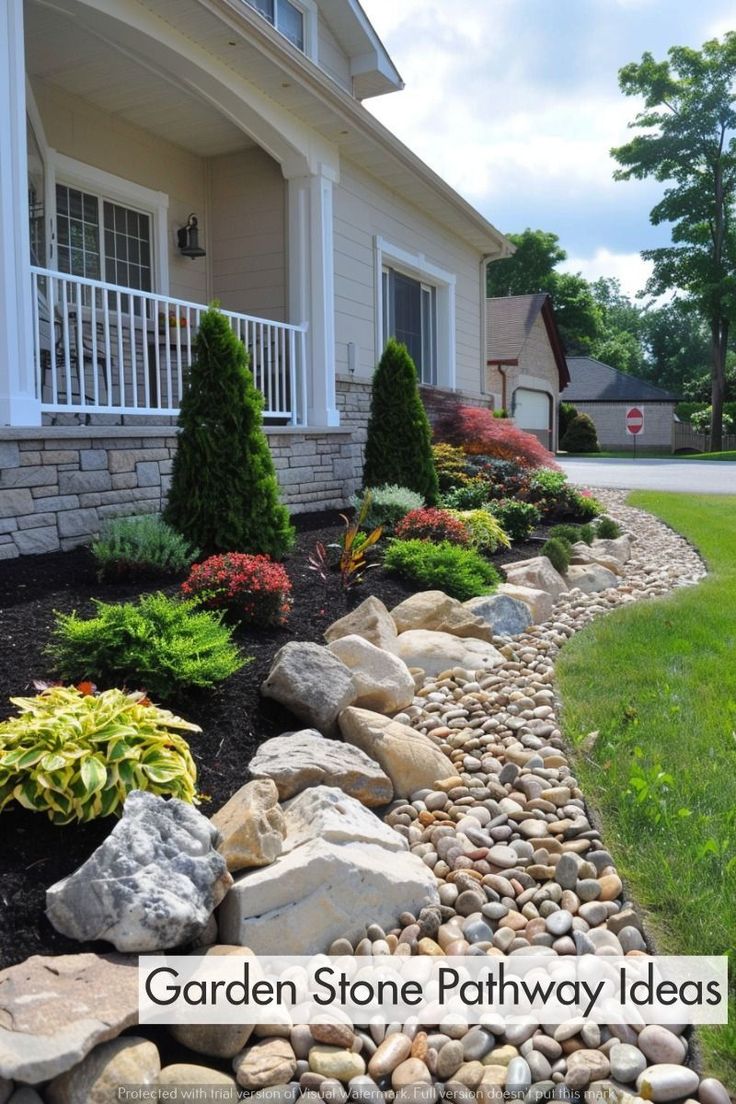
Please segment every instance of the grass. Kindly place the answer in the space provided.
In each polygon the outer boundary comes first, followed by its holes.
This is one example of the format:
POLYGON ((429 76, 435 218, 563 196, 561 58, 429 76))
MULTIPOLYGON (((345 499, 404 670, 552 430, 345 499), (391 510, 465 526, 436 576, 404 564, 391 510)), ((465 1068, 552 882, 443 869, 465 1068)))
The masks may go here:
MULTIPOLYGON (((598 459, 598 458, 634 459, 634 453, 633 448, 614 450, 602 450, 596 453, 559 453, 562 458, 598 459)), ((636 459, 653 458, 661 459, 666 458, 672 458, 671 450, 664 448, 646 448, 639 446, 636 451, 636 459)))
MULTIPOLYGON (((710 576, 696 587, 683 589, 661 600, 628 607, 590 625, 570 642, 558 660, 558 684, 563 702, 563 727, 569 739, 578 746, 595 729, 600 733, 592 748, 579 749, 575 766, 583 790, 602 815, 607 842, 635 900, 647 911, 649 928, 661 953, 728 954, 736 961, 736 667, 736 498, 638 492, 629 501, 656 514, 696 545, 708 563, 710 576)), ((729 1026, 700 1028, 706 1069, 732 1088, 736 1082, 736 998, 729 1026)))
POLYGON ((736 461, 736 451, 725 451, 721 452, 713 452, 689 454, 684 458, 699 460, 722 461, 728 462, 731 461, 736 461))

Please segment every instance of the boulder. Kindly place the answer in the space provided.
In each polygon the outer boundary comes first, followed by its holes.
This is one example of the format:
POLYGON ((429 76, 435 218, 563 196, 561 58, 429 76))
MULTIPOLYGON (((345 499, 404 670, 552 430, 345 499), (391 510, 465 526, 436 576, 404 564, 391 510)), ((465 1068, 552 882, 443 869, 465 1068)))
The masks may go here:
POLYGON ((440 590, 417 592, 392 609, 391 614, 399 634, 412 630, 422 629, 446 632, 462 638, 471 637, 490 641, 490 634, 487 624, 458 600, 449 596, 440 590))
POLYGON ((45 1090, 46 1104, 106 1104, 110 1101, 120 1099, 118 1091, 120 1085, 128 1085, 140 1088, 156 1085, 161 1068, 158 1050, 152 1042, 140 1037, 125 1037, 103 1043, 97 1047, 78 1065, 52 1080, 45 1090))
POLYGON ((583 542, 577 542, 572 545, 571 556, 571 564, 598 564, 617 575, 623 575, 623 567, 620 561, 615 558, 594 550, 589 546, 583 542))
POLYGON ((519 561, 502 565, 509 583, 519 586, 524 586, 545 591, 556 599, 569 588, 564 579, 555 569, 546 556, 539 556, 527 560, 519 561))
POLYGON ((248 768, 254 778, 272 778, 282 801, 292 797, 311 786, 318 785, 334 786, 371 808, 389 803, 394 794, 390 779, 373 758, 357 748, 336 740, 329 740, 312 728, 269 739, 260 746, 248 768))
POLYGON ((619 586, 619 579, 615 574, 599 564, 576 564, 569 567, 566 573, 566 579, 570 588, 576 588, 588 594, 619 586))
POLYGON ((427 788, 432 789, 437 781, 455 775, 456 771, 449 758, 442 753, 429 737, 406 725, 370 711, 351 707, 342 713, 339 720, 341 731, 347 743, 355 746, 375 759, 390 778, 397 796, 406 797, 421 789, 427 788))
POLYGON ((232 883, 224 858, 217 852, 218 832, 208 819, 190 805, 178 799, 167 800, 144 791, 133 791, 127 796, 122 817, 105 841, 79 869, 46 890, 47 918, 57 930, 68 937, 84 941, 101 939, 112 943, 117 950, 143 953, 174 948, 197 938, 232 883))
POLYGON ((407 910, 415 914, 423 907, 439 903, 436 881, 431 870, 415 855, 388 849, 379 843, 342 843, 316 838, 281 856, 274 864, 239 876, 219 911, 220 938, 230 943, 243 943, 260 955, 283 954, 286 947, 291 955, 323 954, 338 937, 359 940, 372 922, 388 929, 396 926, 398 915, 407 910))
MULTIPOLYGON (((240 1052, 246 1044, 252 1033, 254 1024, 227 1023, 223 1024, 171 1024, 168 1029, 173 1038, 195 1053, 217 1058, 232 1058, 240 1052)), ((251 950, 246 947, 217 944, 206 949, 195 952, 195 956, 220 956, 225 955, 236 956, 251 955, 251 950)))
POLYGON ((85 954, 34 957, 0 972, 0 1083, 3 1078, 33 1084, 53 1078, 81 1062, 96 1044, 109 1040, 138 1021, 138 959, 134 956, 85 954))
POLYGON ((523 602, 529 609, 534 624, 539 624, 547 620, 551 617, 554 607, 554 598, 546 591, 531 587, 516 585, 509 583, 505 583, 498 586, 497 595, 505 595, 523 602))
POLYGON ((396 652, 409 667, 420 668, 429 676, 435 676, 452 667, 459 667, 472 672, 490 670, 504 662, 503 655, 488 642, 475 638, 460 638, 449 633, 420 629, 406 631, 398 636, 395 646, 396 652))
POLYGON ((406 664, 399 657, 384 649, 377 647, 359 635, 353 634, 336 639, 328 645, 329 650, 341 660, 352 672, 357 688, 357 696, 352 704, 387 714, 397 713, 412 703, 415 691, 414 680, 406 664))
POLYGON ((529 606, 521 600, 504 593, 498 593, 493 595, 476 597, 464 603, 465 607, 485 623, 491 636, 497 635, 516 636, 524 632, 532 623, 532 616, 529 606))
POLYGON ((327 734, 333 733, 338 713, 356 700, 357 686, 349 668, 326 648, 314 643, 290 641, 275 654, 269 674, 261 686, 261 693, 285 706, 299 719, 327 734))
POLYGON ((304 791, 285 805, 285 816, 288 833, 284 845, 285 853, 303 845, 311 840, 320 838, 335 843, 363 842, 378 843, 388 851, 404 851, 409 848, 406 840, 358 801, 334 787, 316 786, 304 791))
POLYGON ((225 859, 228 869, 232 872, 247 868, 267 865, 275 860, 280 853, 286 830, 283 813, 278 803, 279 797, 277 787, 271 778, 253 780, 242 787, 211 817, 211 821, 220 834, 220 841, 216 847, 225 859))
POLYGON ((616 559, 622 564, 626 563, 631 557, 631 541, 629 535, 623 535, 614 539, 595 539, 591 547, 596 553, 598 552, 616 559))
POLYGON ((342 618, 333 623, 323 634, 328 643, 344 636, 353 635, 361 636, 377 647, 390 650, 397 633, 395 624, 385 605, 377 597, 369 596, 359 606, 342 618))

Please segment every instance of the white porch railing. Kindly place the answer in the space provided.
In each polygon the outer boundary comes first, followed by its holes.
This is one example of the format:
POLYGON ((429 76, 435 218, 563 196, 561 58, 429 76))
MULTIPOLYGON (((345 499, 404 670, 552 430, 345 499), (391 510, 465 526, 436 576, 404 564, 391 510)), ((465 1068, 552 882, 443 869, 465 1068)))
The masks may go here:
MULTIPOLYGON (((35 364, 37 391, 43 413, 177 415, 187 372, 192 362, 194 340, 205 306, 44 269, 31 267, 35 364)), ((248 351, 255 384, 265 397, 264 418, 276 424, 304 424, 306 420, 306 324, 298 327, 223 310, 234 331, 248 351)))

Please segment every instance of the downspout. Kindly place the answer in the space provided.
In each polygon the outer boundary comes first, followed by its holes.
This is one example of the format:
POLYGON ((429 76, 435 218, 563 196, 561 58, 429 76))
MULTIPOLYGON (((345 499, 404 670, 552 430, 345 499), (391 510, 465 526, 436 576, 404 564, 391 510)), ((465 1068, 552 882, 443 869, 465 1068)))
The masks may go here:
POLYGON ((487 345, 487 268, 490 261, 498 257, 499 253, 483 254, 480 263, 480 297, 481 339, 481 368, 480 393, 485 395, 486 391, 487 345))
POLYGON ((510 365, 503 365, 499 364, 497 367, 502 379, 502 409, 508 413, 507 398, 507 378, 506 373, 510 365))

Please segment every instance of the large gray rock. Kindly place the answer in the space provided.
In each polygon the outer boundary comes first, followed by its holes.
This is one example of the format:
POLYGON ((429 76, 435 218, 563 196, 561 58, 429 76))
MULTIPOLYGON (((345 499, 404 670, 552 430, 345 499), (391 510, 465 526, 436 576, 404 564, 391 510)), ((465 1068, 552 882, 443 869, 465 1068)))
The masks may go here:
POLYGON ((531 587, 504 583, 498 587, 497 594, 507 596, 523 602, 529 608, 533 623, 539 624, 549 619, 553 612, 555 600, 547 591, 531 587))
POLYGON ((219 835, 210 821, 190 805, 177 799, 167 800, 143 791, 133 791, 127 796, 122 817, 105 841, 79 869, 46 891, 47 918, 59 932, 77 940, 106 940, 122 951, 147 952, 174 948, 195 939, 204 929, 212 913, 233 882, 224 859, 216 850, 219 835))
POLYGON ((283 954, 286 947, 291 955, 308 955, 326 952, 333 941, 343 935, 354 941, 364 936, 367 924, 375 923, 387 929, 394 927, 400 914, 408 910, 415 914, 424 906, 438 903, 438 891, 433 873, 418 857, 408 853, 389 850, 377 843, 338 843, 324 839, 313 839, 281 856, 273 865, 243 875, 238 879, 219 910, 218 920, 221 939, 229 943, 245 944, 257 954, 283 954))
POLYGON ((572 545, 570 564, 598 564, 617 575, 624 575, 624 570, 621 561, 600 551, 595 550, 583 542, 577 542, 572 545))
POLYGON ((539 556, 527 560, 504 564, 503 568, 508 582, 514 585, 528 587, 545 591, 555 599, 568 590, 567 584, 563 578, 555 569, 546 556, 539 556))
POLYGON ((360 636, 353 634, 336 639, 328 645, 329 650, 341 660, 352 672, 357 688, 357 696, 352 704, 387 714, 397 713, 412 703, 415 691, 414 680, 406 664, 399 657, 384 649, 379 648, 360 636))
POLYGON ((287 834, 284 846, 284 852, 303 846, 313 839, 321 839, 336 843, 362 842, 379 844, 388 851, 405 851, 409 848, 406 840, 358 801, 334 787, 316 786, 304 791, 284 806, 287 834))
POLYGON ((369 596, 351 612, 331 625, 324 633, 325 639, 330 642, 348 635, 359 635, 378 647, 389 650, 397 634, 396 626, 385 605, 377 597, 369 596))
POLYGON ((433 789, 436 781, 453 776, 456 772, 451 761, 439 749, 429 737, 406 725, 371 711, 350 707, 340 715, 340 727, 346 741, 374 758, 390 778, 397 796, 408 796, 421 789, 433 789))
POLYGON ((448 633, 461 638, 476 638, 490 641, 491 636, 487 624, 463 603, 439 590, 417 592, 392 609, 391 615, 400 634, 413 630, 423 629, 448 633))
POLYGON ((453 667, 459 667, 472 672, 481 670, 488 671, 504 662, 503 655, 488 642, 477 638, 461 638, 446 632, 419 629, 403 632, 397 639, 395 645, 396 652, 410 668, 421 668, 427 676, 434 676, 453 667))
POLYGON ((501 635, 516 636, 524 632, 533 622, 530 608, 526 603, 507 594, 495 594, 487 597, 482 596, 471 599, 463 605, 485 623, 492 635, 501 635))
POLYGON ((350 669, 326 648, 314 643, 290 641, 276 653, 269 673, 261 688, 262 694, 279 702, 301 720, 327 734, 334 732, 338 713, 356 700, 358 689, 350 669))
POLYGON ((138 1021, 138 965, 136 956, 85 954, 34 957, 0 972, 0 1078, 35 1084, 54 1077, 77 1064, 99 1043, 114 1037, 138 1021))
POLYGON ((628 535, 623 535, 614 539, 595 539, 591 547, 595 551, 614 558, 618 560, 622 564, 627 562, 631 557, 631 541, 628 535))
POLYGON ((566 573, 566 580, 570 588, 576 588, 588 594, 602 591, 619 585, 618 576, 599 564, 592 563, 590 564, 571 564, 566 573))
POLYGON ((220 835, 218 850, 225 859, 229 870, 233 872, 243 869, 267 865, 275 860, 281 852, 283 838, 286 832, 283 814, 278 803, 279 795, 275 783, 270 779, 258 779, 243 785, 210 819, 220 835))
POLYGON ((55 1078, 45 1089, 45 1098, 48 1104, 105 1104, 109 1101, 120 1099, 118 1090, 121 1085, 134 1085, 142 1088, 156 1085, 161 1068, 160 1058, 156 1046, 145 1038, 125 1037, 103 1043, 94 1049, 79 1065, 55 1078))
POLYGON ((306 729, 268 739, 260 747, 248 767, 253 778, 271 778, 275 782, 281 801, 290 798, 311 786, 319 785, 334 786, 370 807, 385 805, 393 796, 393 786, 388 776, 369 755, 355 747, 336 740, 327 739, 314 729, 306 729))

